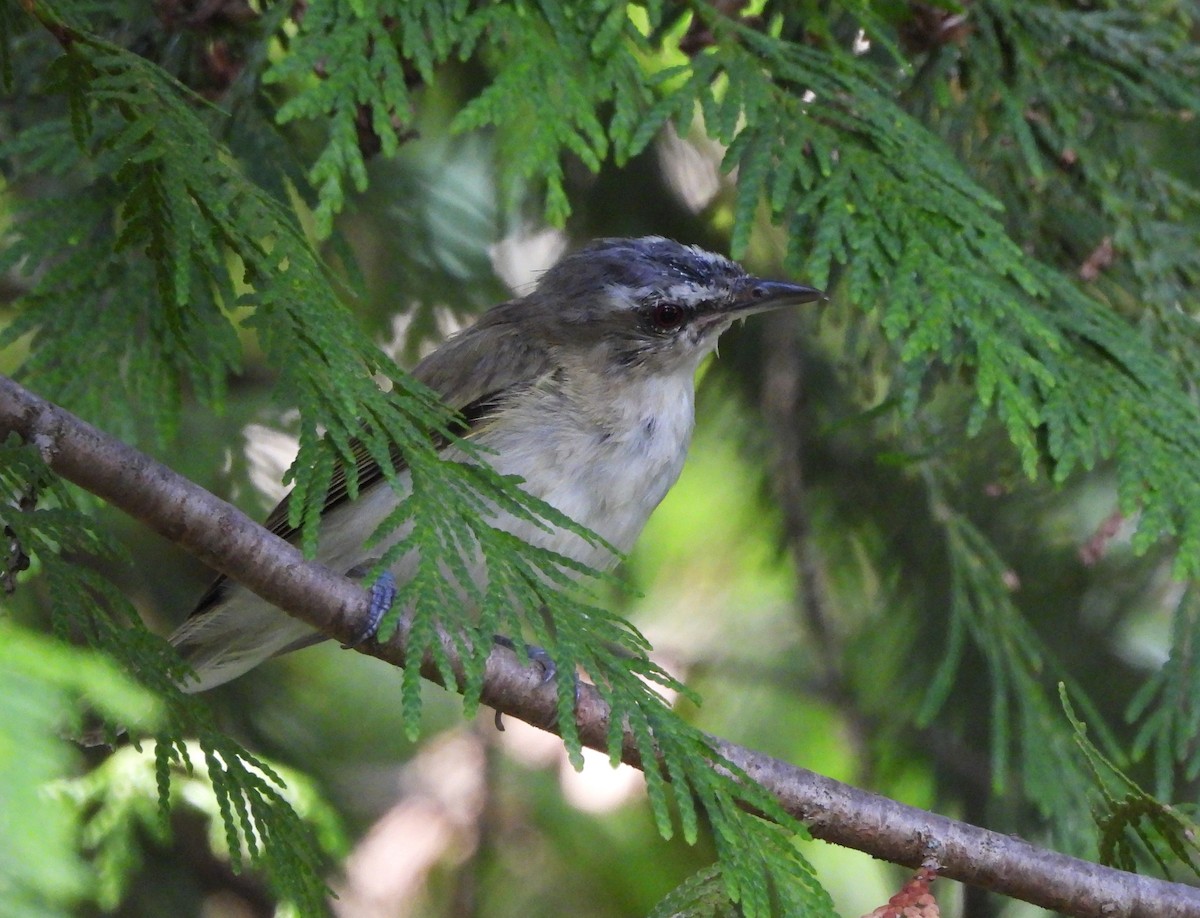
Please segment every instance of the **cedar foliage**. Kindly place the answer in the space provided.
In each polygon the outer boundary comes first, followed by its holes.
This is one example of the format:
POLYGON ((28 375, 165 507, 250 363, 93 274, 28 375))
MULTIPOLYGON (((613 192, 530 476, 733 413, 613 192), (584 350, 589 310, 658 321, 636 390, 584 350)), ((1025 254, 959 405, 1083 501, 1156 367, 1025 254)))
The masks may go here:
MULTIPOLYGON (((764 218, 778 230, 789 270, 838 293, 833 311, 862 365, 882 369, 878 432, 922 486, 949 564, 946 652, 914 707, 913 727, 934 722, 950 700, 969 654, 982 658, 990 684, 991 767, 997 783, 1016 779, 1026 800, 1069 841, 1096 805, 1104 852, 1128 866, 1148 847, 1161 867, 1186 855, 1190 830, 1124 776, 1117 741, 1027 620, 1008 585, 1006 560, 960 502, 953 455, 919 445, 943 437, 1005 438, 1024 477, 1061 483, 1111 468, 1121 511, 1137 518, 1137 548, 1170 556, 1180 579, 1200 575, 1200 415, 1194 390, 1199 338, 1188 298, 1200 276, 1200 191, 1158 165, 1139 132, 1200 112, 1195 3, 889 3, 719 4, 314 0, 299 8, 221 3, 190 20, 188 6, 164 2, 154 20, 136 4, 33 0, 0 10, 0 61, 8 97, 0 153, 6 170, 8 223, 0 268, 20 289, 0 336, 25 384, 110 430, 154 448, 177 437, 186 400, 220 411, 250 340, 277 374, 279 398, 299 410, 300 452, 291 470, 293 520, 311 551, 323 497, 339 465, 355 491, 354 437, 388 469, 395 448, 413 470, 414 492, 385 526, 414 525, 397 552, 420 548, 422 568, 400 597, 414 607, 413 654, 429 649, 445 670, 435 629, 455 621, 455 597, 438 572, 458 565, 456 545, 477 543, 489 561, 490 583, 473 596, 481 634, 527 634, 559 662, 561 712, 570 712, 574 666, 583 665, 665 774, 647 773, 651 806, 661 834, 712 832, 719 862, 663 905, 713 914, 735 899, 746 914, 827 913, 830 904, 789 837, 802 831, 755 788, 713 772, 704 736, 660 704, 654 688, 683 688, 645 657, 645 639, 596 600, 605 577, 569 591, 566 560, 518 544, 478 521, 481 495, 550 522, 567 523, 496 475, 438 463, 431 443, 453 435, 453 418, 381 352, 343 306, 359 292, 336 233, 338 215, 369 186, 368 162, 400 153, 426 94, 464 65, 482 74, 482 88, 453 115, 452 132, 494 131, 499 174, 510 200, 535 197, 545 220, 562 224, 573 211, 569 167, 595 172, 639 157, 669 121, 682 134, 695 125, 726 147, 723 167, 738 176, 730 216, 732 254, 744 256, 764 218), (1080 740, 1081 721, 1065 715, 1054 686, 1063 681, 1101 748, 1080 740), (1094 261, 1103 234, 1117 257, 1080 280, 1072 274, 1094 261), (739 800, 776 817, 775 826, 744 814, 739 800)), ((84 635, 169 702, 155 757, 164 807, 173 770, 202 755, 233 859, 243 852, 269 872, 278 894, 308 912, 321 908, 320 852, 270 766, 215 730, 199 705, 172 689, 172 662, 116 590, 65 553, 112 551, 74 495, 54 487, 27 449, 5 445, 5 489, 31 499, 2 508, 4 523, 50 586, 55 631, 84 635)), ((1134 753, 1152 756, 1158 794, 1200 769, 1194 726, 1196 603, 1191 589, 1180 602, 1171 658, 1132 705, 1143 726, 1134 753)), ((402 677, 407 722, 414 731, 421 698, 415 669, 402 677)), ((119 885, 125 836, 117 832, 105 882, 119 885)), ((466 640, 469 711, 483 671, 466 640)))

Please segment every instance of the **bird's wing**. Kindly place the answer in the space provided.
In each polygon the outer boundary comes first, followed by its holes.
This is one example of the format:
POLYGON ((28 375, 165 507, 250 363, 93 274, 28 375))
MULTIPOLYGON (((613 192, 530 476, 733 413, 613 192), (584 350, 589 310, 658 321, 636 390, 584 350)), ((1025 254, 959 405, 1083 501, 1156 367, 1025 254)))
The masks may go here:
MULTIPOLYGON (((517 333, 512 318, 521 301, 514 301, 494 308, 475 325, 445 343, 421 362, 413 371, 414 377, 437 392, 461 417, 456 434, 468 438, 475 433, 503 400, 517 390, 531 384, 552 369, 550 354, 544 349, 534 346, 517 333)), ((384 471, 359 440, 350 443, 354 455, 360 493, 384 478, 384 471)), ((263 525, 274 534, 293 542, 299 531, 289 523, 290 491, 269 514, 263 525)), ((220 574, 202 596, 189 616, 189 620, 208 611, 220 603, 228 586, 227 578, 220 574)), ((335 470, 323 507, 324 514, 349 499, 347 478, 342 466, 335 470)), ((389 453, 395 472, 400 473, 408 463, 394 445, 389 453)))
MULTIPOLYGON (((451 429, 456 436, 470 439, 493 412, 507 393, 495 392, 486 394, 460 410, 457 422, 451 429)), ((384 470, 359 439, 353 439, 350 444, 355 460, 358 487, 360 492, 385 478, 384 470)), ((291 492, 288 492, 269 514, 263 525, 275 535, 290 541, 299 533, 289 522, 291 492)), ((347 476, 343 465, 335 469, 321 512, 326 513, 350 499, 347 476)), ((397 446, 393 445, 388 453, 396 474, 406 470, 408 463, 397 446)), ((445 438, 439 438, 437 449, 447 444, 445 438)))

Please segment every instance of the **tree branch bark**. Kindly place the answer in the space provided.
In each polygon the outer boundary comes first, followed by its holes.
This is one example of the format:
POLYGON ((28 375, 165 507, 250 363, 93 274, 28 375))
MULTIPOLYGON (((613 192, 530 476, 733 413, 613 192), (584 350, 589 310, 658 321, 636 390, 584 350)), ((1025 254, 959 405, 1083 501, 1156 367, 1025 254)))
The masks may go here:
MULTIPOLYGON (((816 837, 913 868, 932 855, 942 875, 1079 918, 1200 918, 1200 889, 1123 872, 1043 849, 1019 839, 936 815, 842 783, 718 738, 716 748, 774 795, 789 812, 807 824, 816 837)), ((101 497, 269 601, 344 644, 353 640, 368 609, 368 596, 360 586, 302 557, 299 550, 263 529, 244 514, 169 469, 4 377, 0 377, 0 438, 14 432, 39 448, 52 470, 101 497)), ((556 705, 554 686, 543 685, 540 666, 523 666, 513 652, 496 646, 488 660, 481 701, 500 712, 554 732, 556 705)), ((592 687, 582 684, 576 709, 580 735, 588 745, 605 751, 609 711, 592 687)), ((356 649, 401 667, 408 663, 403 630, 386 644, 367 643, 356 649)), ((631 737, 626 737, 623 758, 628 764, 643 767, 631 737)), ((429 661, 421 661, 421 674, 440 684, 441 678, 429 661)))

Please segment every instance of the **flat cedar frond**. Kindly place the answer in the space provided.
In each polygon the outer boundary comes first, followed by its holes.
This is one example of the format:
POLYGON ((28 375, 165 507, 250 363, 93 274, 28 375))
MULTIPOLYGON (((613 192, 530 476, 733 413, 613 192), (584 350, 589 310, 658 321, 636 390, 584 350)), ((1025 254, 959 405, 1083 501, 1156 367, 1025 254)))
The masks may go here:
POLYGON ((1171 864, 1180 864, 1193 876, 1200 876, 1200 846, 1197 842, 1197 826, 1194 807, 1175 807, 1162 803, 1145 791, 1094 744, 1088 736, 1088 725, 1075 713, 1067 687, 1060 685, 1060 700, 1074 733, 1074 739, 1094 777, 1100 796, 1094 814, 1099 830, 1100 862, 1120 866, 1124 869, 1135 871, 1140 855, 1147 855, 1155 861, 1164 874, 1171 874, 1171 864))
POLYGON ((1191 779, 1200 773, 1200 684, 1200 604, 1195 586, 1191 585, 1181 596, 1174 611, 1169 659, 1142 687, 1129 703, 1127 717, 1132 722, 1141 721, 1131 756, 1136 761, 1152 751, 1156 766, 1154 795, 1169 800, 1175 792, 1175 770, 1170 766, 1177 763, 1183 766, 1185 778, 1191 779))
MULTIPOLYGON (((222 815, 230 860, 236 867, 246 853, 264 869, 280 896, 315 914, 327 894, 321 864, 334 852, 336 832, 327 813, 314 820, 322 830, 320 838, 296 811, 297 790, 285 791, 282 779, 269 767, 213 728, 199 702, 177 690, 185 668, 164 640, 146 631, 133 607, 113 583, 78 559, 112 556, 115 546, 97 533, 92 520, 77 509, 68 491, 51 475, 32 446, 0 445, 0 482, 6 494, 26 495, 25 508, 0 504, 0 523, 9 537, 42 573, 48 590, 54 628, 59 635, 81 635, 105 656, 72 666, 82 677, 93 668, 98 679, 102 660, 115 660, 124 674, 135 677, 165 700, 166 738, 138 769, 157 773, 159 807, 165 817, 171 799, 169 773, 173 767, 191 767, 181 735, 200 734, 194 751, 207 763, 206 779, 214 798, 213 818, 222 815)), ((98 877, 97 901, 115 908, 128 881, 139 825, 148 824, 156 834, 153 782, 130 782, 130 775, 116 767, 55 790, 72 798, 86 847, 95 854, 98 877)), ((85 694, 108 716, 136 730, 152 725, 146 702, 124 697, 133 691, 104 681, 85 694)), ((83 735, 78 701, 71 720, 54 727, 83 735)), ((307 812, 321 807, 313 793, 300 789, 307 812)))
MULTIPOLYGON (((1002 790, 1016 771, 1026 795, 1066 843, 1089 812, 1089 776, 1053 701, 1054 678, 1066 675, 1015 606, 1008 583, 1011 574, 983 534, 962 517, 944 508, 942 514, 951 569, 951 596, 954 627, 963 628, 972 639, 972 645, 984 656, 991 685, 992 708, 990 712, 992 784, 1002 790)), ((918 721, 930 722, 951 689, 954 672, 962 661, 963 642, 954 640, 926 694, 918 721)))

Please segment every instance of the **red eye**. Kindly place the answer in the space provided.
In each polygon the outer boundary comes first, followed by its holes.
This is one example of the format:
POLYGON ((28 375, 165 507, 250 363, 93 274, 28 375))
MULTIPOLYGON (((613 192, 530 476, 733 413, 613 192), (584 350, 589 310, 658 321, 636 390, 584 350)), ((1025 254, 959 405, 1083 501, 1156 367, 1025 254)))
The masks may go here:
POLYGON ((684 307, 674 302, 663 301, 652 305, 650 313, 650 321, 654 328, 661 332, 668 332, 677 329, 684 323, 687 314, 684 307))

